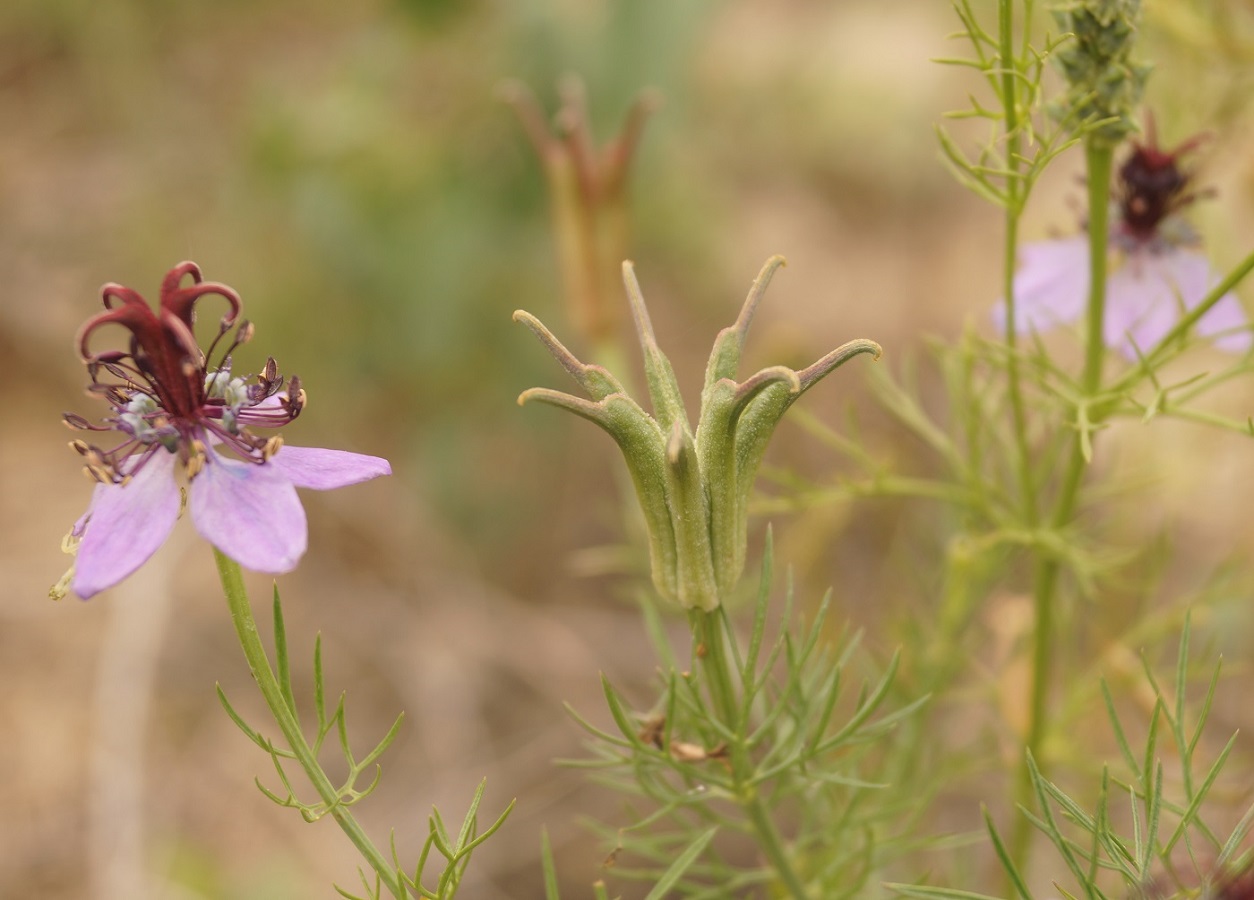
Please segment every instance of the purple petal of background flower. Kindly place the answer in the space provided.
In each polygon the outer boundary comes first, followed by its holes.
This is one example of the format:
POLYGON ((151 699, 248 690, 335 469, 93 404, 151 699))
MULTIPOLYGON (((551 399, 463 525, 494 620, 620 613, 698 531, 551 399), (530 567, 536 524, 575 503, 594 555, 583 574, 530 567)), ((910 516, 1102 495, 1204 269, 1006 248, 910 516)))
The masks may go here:
MULTIPOLYGON (((1080 320, 1085 308, 1089 276, 1087 236, 1078 235, 1073 237, 1025 244, 1019 250, 1020 266, 1015 275, 1014 284, 1016 307, 1016 332, 1045 331, 1055 326, 1080 320)), ((1004 298, 993 310, 994 323, 1004 332, 1006 315, 1004 298)))
MULTIPOLYGON (((1158 253, 1131 253, 1122 267, 1111 276, 1108 283, 1104 340, 1131 359, 1137 358, 1136 347, 1144 352, 1156 345, 1176 324, 1184 313, 1197 305, 1218 281, 1203 254, 1172 248, 1158 253)), ((1200 335, 1209 336, 1247 325, 1247 319, 1235 295, 1228 293, 1199 321, 1197 330, 1200 335)), ((1215 342, 1219 348, 1232 352, 1240 352, 1249 348, 1252 338, 1247 330, 1223 334, 1215 342)))
POLYGON ((78 549, 72 588, 79 597, 86 599, 124 579, 140 567, 165 541, 177 520, 180 508, 180 494, 174 476, 175 455, 159 450, 126 485, 101 485, 94 494, 84 534, 78 549))
MULTIPOLYGON (((1172 246, 1159 252, 1134 249, 1108 279, 1103 340, 1130 359, 1137 359, 1136 348, 1147 352, 1173 328, 1185 310, 1195 307, 1218 281, 1204 255, 1172 246)), ((1087 300, 1089 273, 1087 237, 1083 234, 1061 239, 1025 244, 1020 251, 1020 266, 1015 276, 1017 332, 1039 331, 1082 319, 1087 300)), ((1216 346, 1228 352, 1245 352, 1254 344, 1244 309, 1234 294, 1228 292, 1198 323, 1197 334, 1214 338, 1216 346)), ((1005 330, 1005 301, 993 309, 993 320, 999 329, 1005 330)))
POLYGON ((191 516, 199 533, 223 553, 248 569, 270 574, 286 573, 295 567, 307 547, 307 520, 294 486, 284 471, 268 463, 261 465, 234 460, 215 454, 209 458, 206 466, 190 483, 189 502, 191 516))
POLYGON ((296 487, 323 490, 328 490, 358 483, 392 473, 387 459, 344 451, 316 448, 285 446, 265 465, 279 469, 296 487))

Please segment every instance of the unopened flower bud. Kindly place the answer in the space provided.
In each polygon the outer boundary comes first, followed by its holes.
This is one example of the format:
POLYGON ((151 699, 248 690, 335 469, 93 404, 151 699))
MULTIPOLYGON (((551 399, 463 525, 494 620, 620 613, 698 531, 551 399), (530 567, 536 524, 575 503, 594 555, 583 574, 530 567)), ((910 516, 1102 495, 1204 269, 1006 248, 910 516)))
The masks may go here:
POLYGON ((1076 128, 1092 124, 1091 138, 1113 146, 1137 129, 1133 115, 1141 99, 1150 66, 1132 61, 1131 56, 1141 12, 1141 0, 1073 0, 1053 12, 1060 27, 1073 37, 1055 53, 1054 58, 1068 83, 1068 89, 1064 97, 1053 103, 1050 110, 1054 116, 1076 128))

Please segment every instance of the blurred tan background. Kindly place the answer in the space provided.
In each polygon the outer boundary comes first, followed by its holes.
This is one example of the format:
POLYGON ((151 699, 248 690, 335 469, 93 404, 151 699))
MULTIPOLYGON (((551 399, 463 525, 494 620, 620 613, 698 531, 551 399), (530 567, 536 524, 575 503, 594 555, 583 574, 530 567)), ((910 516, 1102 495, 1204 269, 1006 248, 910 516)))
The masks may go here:
MULTIPOLYGON (((504 77, 521 78, 551 111, 558 77, 572 71, 585 79, 597 135, 610 136, 639 88, 657 87, 666 103, 649 124, 633 174, 633 254, 661 342, 694 395, 713 334, 732 319, 763 259, 788 256, 754 328, 749 364, 806 362, 854 336, 880 340, 894 368, 930 334, 955 335, 969 322, 982 329, 997 294, 998 212, 958 188, 939 162, 932 126, 979 84, 928 59, 966 51, 944 39, 955 27, 947 3, 877 0, 652 0, 371 0, 365 3, 10 0, 0 6, 0 363, 6 407, 0 425, 0 766, 7 813, 0 818, 0 898, 158 897, 263 900, 333 896, 331 881, 354 887, 354 853, 330 822, 310 826, 257 793, 254 773, 270 784, 269 763, 219 709, 215 681, 259 728, 265 726, 220 596, 209 552, 186 521, 146 570, 90 603, 44 597, 67 564, 58 545, 90 495, 59 418, 63 409, 98 417, 70 340, 106 281, 121 281, 153 299, 165 269, 186 258, 241 292, 258 337, 237 358, 237 369, 256 372, 269 353, 305 383, 311 404, 286 441, 387 455, 394 477, 330 494, 307 494, 312 547, 299 571, 280 580, 303 698, 314 634, 321 630, 329 691, 347 690, 350 726, 362 750, 404 708, 407 722, 385 761, 381 792, 358 808, 371 834, 416 850, 431 803, 458 820, 478 781, 487 776, 486 816, 520 798, 507 828, 475 857, 466 898, 539 897, 539 827, 550 829, 569 897, 585 896, 603 856, 578 819, 621 820, 617 802, 551 762, 581 752, 563 700, 601 721, 600 670, 646 703, 654 664, 624 575, 588 576, 589 558, 622 540, 616 497, 617 450, 590 426, 544 408, 517 409, 514 397, 534 384, 565 388, 564 375, 509 313, 527 307, 583 352, 564 316, 541 169, 512 114, 494 95, 504 77)), ((1145 55, 1160 63, 1149 92, 1166 144, 1209 128, 1202 180, 1220 190, 1196 215, 1217 265, 1234 264, 1254 244, 1254 178, 1248 110, 1254 28, 1241 2, 1152 3, 1145 55)), ((1137 464, 1163 484, 1164 506, 1136 526, 1183 525, 1185 554, 1212 561, 1249 549, 1247 444, 1195 430, 1166 428, 1137 464), (1206 448, 1207 466, 1178 467, 1206 448)), ((900 506, 872 505, 776 519, 779 553, 813 597, 834 582, 843 616, 861 622, 901 590, 900 506)), ((1024 227, 1029 238, 1074 227, 1079 160, 1066 158, 1041 188, 1024 227)), ((768 461, 825 477, 832 458, 788 423, 768 461)), ((817 388, 803 405, 829 422, 864 391, 857 363, 817 388)), ((254 605, 266 617, 269 580, 253 577, 254 605)), ((1251 391, 1238 386, 1226 402, 1248 411, 1251 391)))

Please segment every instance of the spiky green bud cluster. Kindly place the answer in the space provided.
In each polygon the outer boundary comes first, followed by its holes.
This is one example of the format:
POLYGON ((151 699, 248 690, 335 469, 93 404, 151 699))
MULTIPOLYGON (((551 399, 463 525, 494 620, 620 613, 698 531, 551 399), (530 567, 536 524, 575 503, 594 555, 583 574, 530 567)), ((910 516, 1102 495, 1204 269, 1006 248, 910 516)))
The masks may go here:
POLYGON ((1051 105, 1051 112, 1058 120, 1071 122, 1078 127, 1091 125, 1090 139, 1100 140, 1114 146, 1135 130, 1134 111, 1140 101, 1151 66, 1131 60, 1141 10, 1141 0, 1069 0, 1053 12, 1059 27, 1072 34, 1072 39, 1057 51, 1054 57, 1068 83, 1066 95, 1051 105))
POLYGON ((582 363, 533 315, 519 309, 513 319, 528 326, 587 393, 590 400, 543 388, 531 388, 519 397, 520 404, 535 400, 564 408, 599 425, 617 441, 627 463, 648 527, 653 581, 660 593, 685 607, 713 610, 736 584, 744 568, 747 540, 747 505, 754 478, 776 424, 797 398, 831 371, 859 353, 881 354, 880 345, 868 340, 850 341, 801 371, 779 366, 766 368, 740 383, 734 379, 753 314, 782 257, 769 259, 753 285, 736 322, 718 334, 707 367, 697 430, 693 433, 671 364, 659 347, 630 261, 623 264, 623 273, 642 350, 653 415, 646 413, 607 369, 582 363))

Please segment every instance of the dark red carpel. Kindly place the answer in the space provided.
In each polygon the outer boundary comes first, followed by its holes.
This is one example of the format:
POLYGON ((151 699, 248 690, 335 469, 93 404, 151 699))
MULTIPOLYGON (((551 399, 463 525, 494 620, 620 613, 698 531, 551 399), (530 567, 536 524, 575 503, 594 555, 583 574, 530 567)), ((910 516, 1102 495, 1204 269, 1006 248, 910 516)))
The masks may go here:
POLYGON ((102 286, 101 295, 105 310, 90 319, 82 326, 77 339, 79 354, 86 363, 110 362, 114 363, 129 362, 153 390, 158 404, 176 418, 193 418, 204 404, 206 370, 204 356, 194 336, 195 306, 197 300, 207 294, 216 294, 227 300, 231 308, 221 321, 223 331, 236 321, 242 307, 240 296, 225 284, 204 281, 198 266, 192 262, 183 262, 169 271, 162 282, 159 310, 155 312, 139 293, 122 285, 111 283, 102 286), (118 324, 132 333, 130 352, 116 351, 92 352, 89 348, 90 337, 99 327, 118 324), (183 286, 182 282, 190 274, 192 285, 183 286))
POLYGON ((1127 234, 1145 241, 1152 239, 1165 218, 1196 199, 1198 194, 1187 191, 1193 175, 1181 167, 1179 160, 1207 139, 1207 134, 1195 136, 1169 151, 1161 149, 1157 144, 1156 130, 1151 117, 1147 122, 1145 143, 1133 142, 1133 152, 1119 169, 1119 200, 1122 224, 1127 234))

